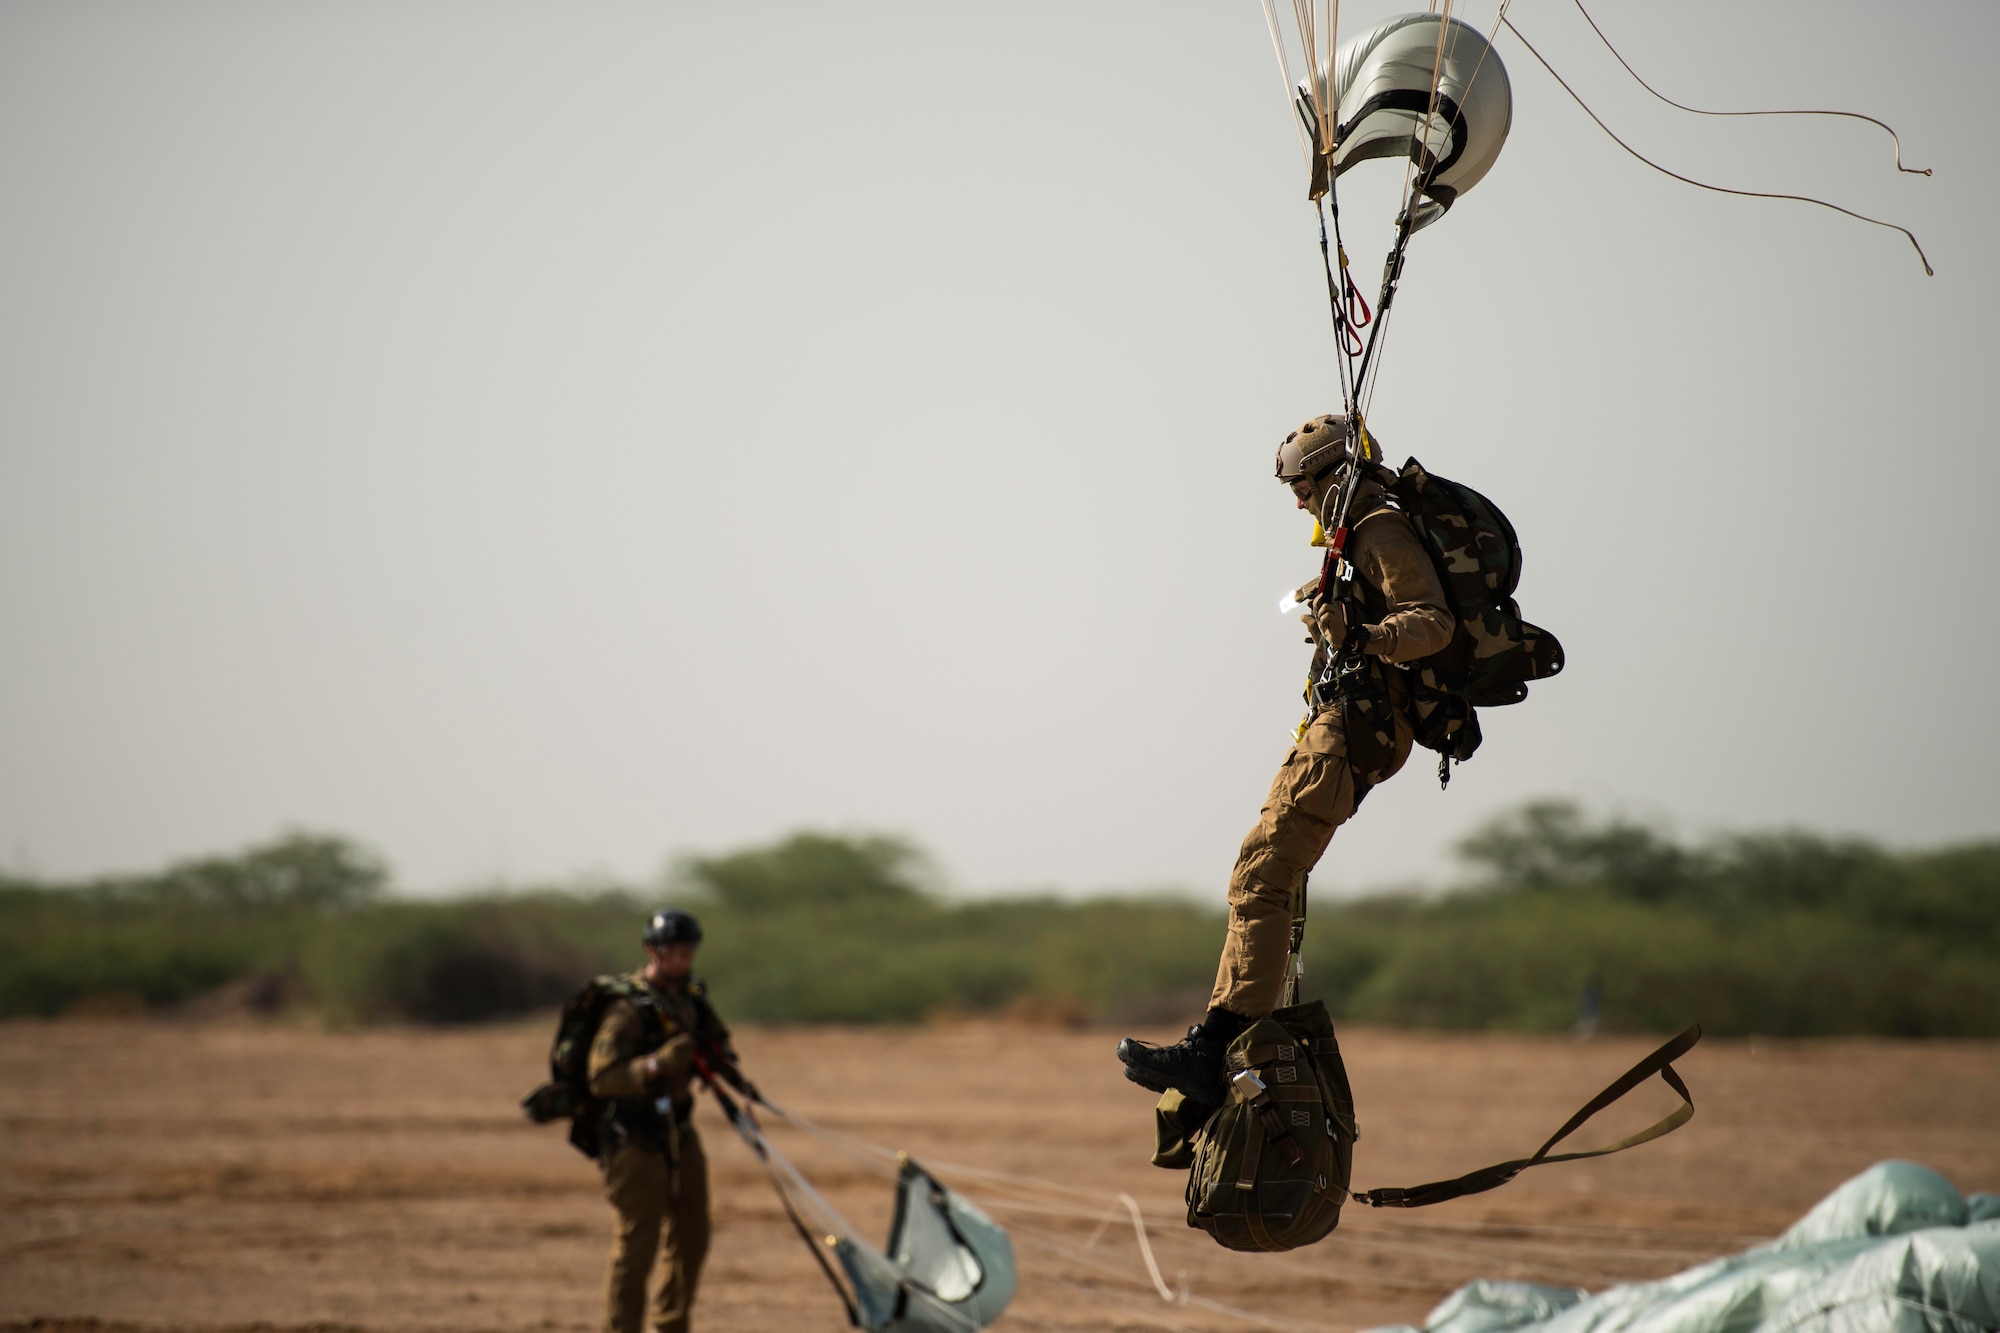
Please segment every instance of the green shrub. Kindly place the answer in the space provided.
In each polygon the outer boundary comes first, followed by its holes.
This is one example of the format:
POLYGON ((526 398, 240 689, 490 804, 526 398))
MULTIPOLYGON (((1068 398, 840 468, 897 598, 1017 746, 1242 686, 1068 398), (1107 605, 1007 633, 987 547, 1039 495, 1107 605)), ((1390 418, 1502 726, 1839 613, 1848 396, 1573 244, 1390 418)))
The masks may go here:
MULTIPOLYGON (((165 1008, 252 976, 288 979, 271 993, 295 996, 334 1022, 473 1022, 551 1008, 589 975, 637 967, 642 920, 663 900, 698 911, 708 932, 698 965, 733 1021, 907 1023, 940 1013, 1015 1009, 1044 1015, 1192 1019, 1205 1003, 1223 930, 1221 907, 1168 896, 1068 900, 1049 895, 955 903, 941 896, 922 854, 899 839, 800 833, 768 846, 682 862, 656 896, 615 889, 488 893, 427 902, 390 896, 381 859, 341 839, 299 833, 236 855, 177 863, 158 873, 55 886, 0 878, 0 1015, 54 1015, 107 995, 165 1008)), ((1306 941, 1306 988, 1345 1018, 1416 1027, 1560 1031, 1574 1025, 1586 986, 1600 993, 1603 1027, 1660 1032, 1697 1020, 1716 1033, 2000 1036, 2000 843, 1911 854, 1791 832, 1733 836, 1690 847, 1642 824, 1592 820, 1574 806, 1541 801, 1495 821, 1462 846, 1475 879, 1445 897, 1315 901, 1306 941)))

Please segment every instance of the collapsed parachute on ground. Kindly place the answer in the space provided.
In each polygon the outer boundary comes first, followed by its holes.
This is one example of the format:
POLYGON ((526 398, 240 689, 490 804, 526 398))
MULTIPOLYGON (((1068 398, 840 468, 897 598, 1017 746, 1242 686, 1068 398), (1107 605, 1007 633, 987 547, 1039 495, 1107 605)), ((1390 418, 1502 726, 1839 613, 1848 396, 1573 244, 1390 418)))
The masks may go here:
POLYGON ((1408 159, 1415 165, 1411 189, 1424 199, 1414 204, 1409 228, 1416 231, 1443 216, 1458 196, 1482 179, 1497 159, 1511 126, 1511 87, 1503 63, 1480 32, 1457 19, 1425 13, 1399 15, 1345 43, 1334 56, 1296 85, 1295 94, 1308 141, 1314 144, 1311 197, 1319 198, 1333 179, 1360 162, 1385 158, 1408 159), (1325 125, 1318 109, 1330 103, 1336 109, 1332 126, 1325 125))
POLYGON ((985 1214, 906 1158, 898 1175, 895 1211, 886 1247, 878 1252, 846 1234, 833 1239, 833 1249, 851 1284, 861 1326, 876 1333, 952 1333, 983 1328, 999 1317, 1014 1293, 1016 1278, 1013 1251, 1007 1234, 985 1214))
MULTIPOLYGON (((2000 1196, 1980 1193, 1965 1199, 1937 1172, 1911 1162, 1880 1163, 1839 1187, 1777 1240, 1658 1281, 1614 1287, 1593 1296, 1576 1289, 1483 1279, 1461 1288, 1433 1310, 1420 1333, 1598 1333, 1642 1328, 1649 1333, 1919 1333, 2000 1328, 2000 1196)), ((1408 1325, 1371 1333, 1419 1333, 1408 1325)))
MULTIPOLYGON (((1017 1273, 1012 1242, 1003 1228, 904 1154, 895 1154, 896 1205, 886 1245, 879 1250, 864 1241, 790 1160, 769 1141, 748 1106, 741 1107, 714 1081, 708 1082, 720 1109, 770 1176, 788 1218, 841 1299, 850 1325, 870 1333, 976 1333, 998 1319, 1016 1292, 1017 1273)), ((888 1151, 830 1132, 780 1108, 740 1081, 737 1089, 772 1114, 871 1165, 880 1166, 888 1151)))

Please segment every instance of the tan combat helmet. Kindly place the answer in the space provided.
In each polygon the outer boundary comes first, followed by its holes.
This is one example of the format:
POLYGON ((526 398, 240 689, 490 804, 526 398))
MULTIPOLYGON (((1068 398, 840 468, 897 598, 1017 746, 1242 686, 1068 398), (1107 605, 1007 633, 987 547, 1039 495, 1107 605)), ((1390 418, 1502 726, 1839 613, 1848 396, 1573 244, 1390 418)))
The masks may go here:
POLYGON ((1286 437, 1278 448, 1276 462, 1276 479, 1288 483, 1303 476, 1316 479, 1347 461, 1349 454, 1347 442, 1349 420, 1341 414, 1325 414, 1311 420, 1286 437))

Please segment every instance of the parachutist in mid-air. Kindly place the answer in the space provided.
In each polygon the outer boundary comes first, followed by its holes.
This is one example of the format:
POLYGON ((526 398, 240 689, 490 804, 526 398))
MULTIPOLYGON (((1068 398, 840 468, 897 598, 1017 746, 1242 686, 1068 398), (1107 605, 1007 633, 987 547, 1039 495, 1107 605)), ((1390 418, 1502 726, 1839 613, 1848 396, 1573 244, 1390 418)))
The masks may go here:
MULTIPOLYGON (((1388 504, 1384 484, 1367 471, 1388 473, 1363 462, 1346 515, 1348 558, 1355 576, 1342 597, 1325 588, 1309 599, 1305 620, 1315 645, 1307 719, 1273 782, 1257 823, 1243 842, 1228 885, 1229 923, 1209 1009, 1182 1041, 1162 1047, 1128 1037, 1117 1048, 1128 1079, 1154 1092, 1174 1090, 1211 1107, 1223 1102, 1223 1056, 1231 1040, 1280 1004, 1287 978, 1294 893, 1368 792, 1402 768, 1414 743, 1406 674, 1391 667, 1439 652, 1453 639, 1455 621, 1427 549, 1404 513, 1388 504)), ((1333 527, 1335 497, 1353 464, 1346 418, 1322 415, 1288 436, 1277 452, 1277 477, 1329 532, 1333 527)))

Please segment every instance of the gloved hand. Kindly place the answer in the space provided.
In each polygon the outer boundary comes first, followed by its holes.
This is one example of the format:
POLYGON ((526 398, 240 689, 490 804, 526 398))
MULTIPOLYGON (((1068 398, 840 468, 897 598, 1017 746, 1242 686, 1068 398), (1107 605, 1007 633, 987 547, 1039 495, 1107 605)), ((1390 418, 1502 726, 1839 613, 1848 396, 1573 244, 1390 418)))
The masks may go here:
POLYGON ((679 1034, 645 1059, 641 1066, 641 1073, 647 1085, 656 1087, 684 1075, 692 1057, 693 1041, 685 1034, 679 1034))
POLYGON ((1346 640, 1347 632, 1346 603, 1336 599, 1317 602, 1313 605, 1312 613, 1320 635, 1323 641, 1336 649, 1346 640))
POLYGON ((1351 630, 1360 628, 1358 620, 1350 627, 1348 602, 1337 599, 1314 603, 1309 615, 1301 618, 1301 622, 1307 626, 1309 633, 1308 642, 1324 643, 1332 652, 1339 653, 1347 646, 1351 630))

